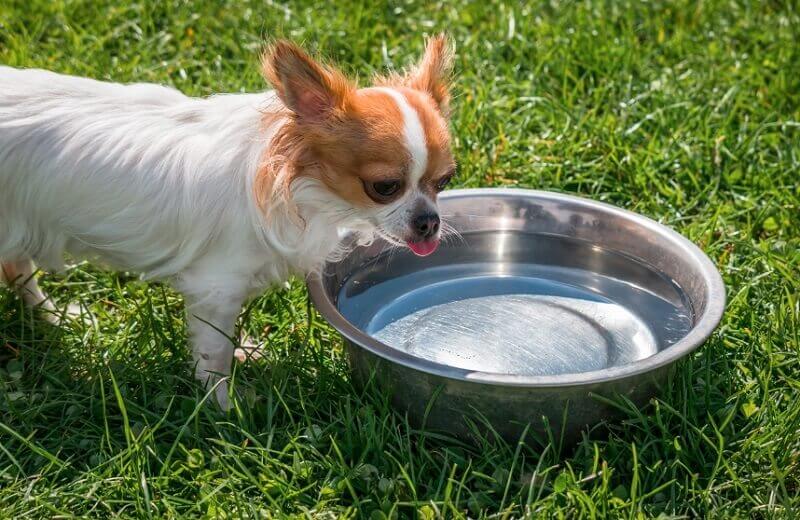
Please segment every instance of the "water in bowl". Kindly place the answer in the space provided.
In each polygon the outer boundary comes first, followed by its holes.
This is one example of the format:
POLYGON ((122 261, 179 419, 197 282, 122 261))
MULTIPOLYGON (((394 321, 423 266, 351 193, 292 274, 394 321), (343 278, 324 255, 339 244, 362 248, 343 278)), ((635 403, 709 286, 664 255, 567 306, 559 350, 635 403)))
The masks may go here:
POLYGON ((363 266, 346 280, 337 299, 338 308, 349 321, 387 345, 424 359, 468 370, 519 375, 551 375, 590 371, 625 364, 650 356, 681 339, 692 327, 692 312, 680 288, 651 267, 626 256, 564 237, 518 233, 476 233, 423 260, 395 251, 363 266), (500 252, 494 247, 499 239, 504 244, 500 252), (489 251, 488 256, 475 251, 489 251))

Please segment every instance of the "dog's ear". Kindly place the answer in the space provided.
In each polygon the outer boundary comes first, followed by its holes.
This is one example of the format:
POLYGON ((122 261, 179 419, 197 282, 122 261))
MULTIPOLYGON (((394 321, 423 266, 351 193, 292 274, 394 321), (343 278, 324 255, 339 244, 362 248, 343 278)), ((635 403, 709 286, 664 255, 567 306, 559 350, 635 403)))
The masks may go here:
POLYGON ((320 64, 314 60, 300 48, 291 42, 280 40, 273 45, 264 53, 262 61, 264 75, 274 87, 281 100, 301 121, 320 122, 337 110, 343 108, 347 97, 353 88, 340 72, 320 64))
POLYGON ((450 85, 454 53, 454 47, 452 42, 445 34, 440 34, 427 41, 424 55, 418 64, 406 74, 405 83, 412 88, 428 93, 438 105, 443 115, 449 115, 450 85))

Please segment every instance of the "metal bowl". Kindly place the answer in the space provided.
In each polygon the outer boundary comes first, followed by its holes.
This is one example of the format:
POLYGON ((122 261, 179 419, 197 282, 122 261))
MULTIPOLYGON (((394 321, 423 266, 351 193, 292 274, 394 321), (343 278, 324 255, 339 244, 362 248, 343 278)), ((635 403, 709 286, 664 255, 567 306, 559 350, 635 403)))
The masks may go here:
POLYGON ((323 317, 344 336, 353 376, 363 384, 370 380, 391 393, 393 403, 419 424, 463 437, 490 428, 513 441, 526 431, 574 440, 586 426, 615 418, 615 407, 608 402, 622 395, 640 406, 654 396, 675 362, 698 348, 717 326, 725 306, 725 289, 716 268, 700 249, 677 233, 645 217, 598 202, 565 195, 518 189, 476 189, 447 191, 439 198, 442 217, 460 233, 447 239, 435 254, 422 258, 380 242, 356 248, 341 261, 328 263, 321 274, 309 276, 308 285, 312 300, 323 317))

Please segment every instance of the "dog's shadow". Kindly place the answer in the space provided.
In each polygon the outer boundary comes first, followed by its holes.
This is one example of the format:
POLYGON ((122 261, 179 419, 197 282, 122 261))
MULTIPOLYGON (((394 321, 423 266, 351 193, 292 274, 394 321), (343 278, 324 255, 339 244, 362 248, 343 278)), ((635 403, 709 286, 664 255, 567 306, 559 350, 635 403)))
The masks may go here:
POLYGON ((309 420, 307 406, 328 411, 339 406, 354 395, 341 359, 322 359, 319 351, 308 347, 304 330, 276 331, 277 344, 267 346, 263 358, 234 364, 232 389, 236 392, 234 410, 224 413, 213 400, 212 392, 193 380, 182 303, 174 297, 143 298, 139 307, 126 316, 113 319, 73 320, 55 327, 34 310, 28 309, 6 289, 0 289, 0 421, 10 431, 9 441, 2 446, 19 460, 32 460, 31 465, 20 464, 21 477, 33 475, 47 459, 42 453, 83 467, 95 467, 133 449, 146 447, 158 461, 174 446, 210 448, 209 438, 240 442, 249 436, 268 435, 283 431, 285 438, 301 435, 309 420), (112 323, 120 329, 109 329, 112 323))
MULTIPOLYGON (((72 470, 75 479, 88 469, 122 462, 134 455, 145 458, 152 474, 160 471, 193 448, 212 454, 223 443, 227 450, 247 450, 246 445, 288 446, 301 441, 323 451, 330 438, 338 438, 337 448, 348 462, 366 460, 380 468, 386 451, 398 449, 408 437, 416 440, 408 450, 443 453, 464 458, 464 465, 489 453, 509 454, 515 446, 493 438, 466 444, 441 432, 422 431, 409 424, 403 414, 392 409, 389 398, 374 388, 359 389, 351 383, 342 354, 329 352, 337 340, 329 328, 319 324, 276 331, 276 344, 267 347, 264 359, 234 366, 235 407, 230 413, 221 412, 192 378, 181 303, 171 298, 136 298, 143 303, 121 319, 98 319, 93 323, 75 322, 56 327, 39 318, 6 291, 0 289, 0 425, 3 429, 1 464, 11 453, 19 477, 37 475, 54 460, 72 470), (111 322, 122 328, 109 330, 111 322), (373 454, 363 459, 366 448, 373 454)), ((724 347, 716 336, 700 353, 683 362, 664 389, 660 399, 644 409, 628 407, 623 419, 588 432, 575 448, 524 448, 530 461, 556 465, 565 460, 589 460, 597 445, 603 458, 614 463, 631 459, 631 444, 636 445, 640 463, 654 464, 663 459, 681 461, 689 469, 693 468, 692 453, 705 452, 718 427, 727 432, 740 426, 741 421, 727 421, 731 405, 726 374, 732 369, 719 353, 724 347)), ((277 291, 262 301, 265 307, 277 308, 294 300, 277 291)), ((299 315, 293 325, 301 323, 306 316, 299 315)))

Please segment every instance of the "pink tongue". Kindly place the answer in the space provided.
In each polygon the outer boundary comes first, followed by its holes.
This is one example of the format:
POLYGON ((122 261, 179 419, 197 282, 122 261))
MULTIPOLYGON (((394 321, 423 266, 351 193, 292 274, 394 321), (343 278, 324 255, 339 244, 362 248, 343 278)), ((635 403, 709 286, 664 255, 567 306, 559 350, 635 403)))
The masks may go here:
POLYGON ((407 242, 408 247, 417 255, 423 257, 429 255, 434 252, 437 248, 439 244, 439 240, 430 240, 432 241, 416 242, 407 242))

